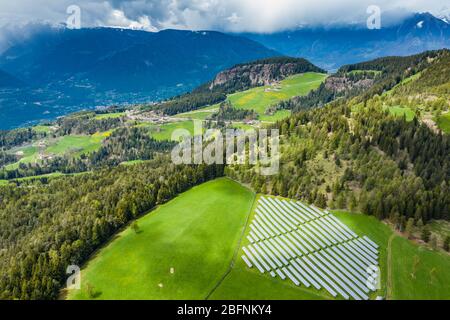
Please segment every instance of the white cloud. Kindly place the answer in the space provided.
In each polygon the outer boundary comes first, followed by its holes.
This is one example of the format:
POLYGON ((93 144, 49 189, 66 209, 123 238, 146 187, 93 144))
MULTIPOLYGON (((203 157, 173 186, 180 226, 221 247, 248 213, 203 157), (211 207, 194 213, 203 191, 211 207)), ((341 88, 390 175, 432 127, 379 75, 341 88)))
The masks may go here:
POLYGON ((106 25, 113 27, 117 27, 134 29, 139 30, 153 31, 154 32, 159 30, 151 24, 150 18, 146 15, 141 16, 136 19, 138 20, 132 20, 126 17, 124 12, 121 10, 115 9, 110 12, 108 19, 107 17, 106 25))
POLYGON ((61 23, 67 19, 66 8, 73 4, 80 6, 82 13, 82 27, 103 26, 118 26, 126 28, 134 28, 152 31, 167 28, 192 29, 211 29, 229 31, 271 32, 298 27, 300 25, 321 25, 357 23, 364 23, 367 17, 366 10, 368 6, 374 4, 380 6, 382 13, 390 19, 382 19, 386 22, 406 12, 429 11, 438 16, 442 11, 442 0, 283 0, 126 0, 20 0, 8 1, 0 0, 0 27, 6 23, 21 23, 39 20, 49 21, 55 23, 61 23))

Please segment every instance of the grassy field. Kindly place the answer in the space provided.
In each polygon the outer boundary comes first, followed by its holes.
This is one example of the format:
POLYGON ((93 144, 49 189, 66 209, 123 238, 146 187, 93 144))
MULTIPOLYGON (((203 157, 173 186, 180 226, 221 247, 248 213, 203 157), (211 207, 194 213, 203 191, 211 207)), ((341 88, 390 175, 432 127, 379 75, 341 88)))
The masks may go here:
POLYGON ((413 120, 415 116, 415 112, 410 108, 409 107, 395 106, 391 106, 387 108, 391 114, 398 117, 403 117, 405 114, 407 122, 408 121, 412 121, 413 120))
POLYGON ((90 136, 86 135, 70 135, 61 137, 57 141, 46 148, 45 153, 59 155, 72 154, 76 156, 86 153, 90 153, 99 149, 103 140, 110 135, 110 132, 106 132, 102 133, 97 133, 90 136))
POLYGON ((50 133, 52 130, 50 126, 39 125, 37 126, 32 127, 32 128, 35 132, 42 133, 50 133))
POLYGON ((450 133, 450 113, 447 113, 440 116, 436 119, 436 122, 439 128, 444 132, 448 134, 450 133))
MULTIPOLYGON (((278 111, 273 115, 265 115, 265 112, 268 107, 281 101, 289 99, 295 96, 300 96, 305 95, 312 90, 317 88, 325 79, 327 75, 319 73, 308 72, 308 73, 294 75, 283 80, 278 85, 270 86, 264 86, 258 87, 228 95, 228 99, 234 107, 242 109, 252 109, 257 112, 261 121, 268 121, 273 122, 288 117, 291 111, 285 110, 278 111)), ((180 118, 184 118, 204 120, 219 108, 220 104, 216 104, 193 111, 174 116, 180 118)))
MULTIPOLYGON (((253 109, 261 116, 263 116, 267 108, 272 105, 283 100, 286 100, 292 97, 297 96, 305 95, 312 90, 317 88, 323 82, 326 77, 326 74, 315 73, 309 72, 292 76, 280 82, 279 86, 265 86, 253 88, 245 91, 229 95, 228 99, 234 107, 244 109, 253 109)), ((276 121, 276 115, 274 120, 270 116, 266 116, 266 120, 276 121)))
MULTIPOLYGON (((138 220, 141 233, 136 233, 129 228, 122 232, 93 258, 82 271, 82 290, 69 292, 69 299, 88 299, 87 286, 93 288, 95 298, 102 299, 254 299, 334 299, 324 290, 309 289, 278 278, 273 278, 267 273, 262 274, 255 268, 248 268, 241 258, 243 254, 242 247, 248 245, 247 237, 240 237, 245 228, 245 236, 249 231, 249 222, 255 213, 256 202, 252 193, 238 184, 224 178, 209 182, 194 188, 138 220)), ((359 235, 366 235, 379 245, 379 260, 381 272, 380 289, 371 294, 371 299, 380 296, 390 299, 450 299, 450 257, 447 253, 429 250, 397 234, 386 224, 371 216, 334 210, 334 215, 359 235)))
POLYGON ((392 299, 450 299, 450 256, 445 253, 433 251, 413 244, 408 240, 402 237, 396 236, 392 242, 392 271, 393 275, 392 288, 392 299))
POLYGON ((21 156, 20 160, 17 162, 10 164, 6 166, 5 167, 6 170, 14 170, 18 168, 21 162, 25 164, 29 163, 33 163, 37 161, 38 155, 38 148, 35 146, 24 146, 26 147, 21 147, 11 150, 11 153, 18 154, 21 156))
POLYGON ((124 116, 127 114, 124 112, 116 112, 118 113, 113 113, 99 114, 95 116, 95 119, 98 120, 114 118, 119 118, 124 116))
POLYGON ((13 170, 18 168, 21 162, 25 164, 39 162, 39 154, 48 155, 57 155, 55 156, 69 155, 75 157, 98 150, 101 145, 103 140, 112 133, 108 131, 109 132, 97 133, 90 135, 69 135, 53 139, 44 139, 43 146, 39 146, 39 141, 33 144, 13 149, 9 151, 10 153, 17 154, 21 157, 19 161, 5 166, 5 170, 13 170))
POLYGON ((174 118, 182 118, 191 119, 204 120, 211 116, 211 115, 219 110, 220 104, 215 104, 213 105, 204 107, 200 109, 195 110, 188 112, 175 115, 174 118))
POLYGON ((172 134, 174 130, 179 129, 183 129, 187 130, 192 134, 194 134, 194 125, 193 121, 186 120, 188 121, 184 121, 168 123, 160 125, 151 125, 149 126, 150 130, 150 134, 154 139, 159 140, 171 140, 172 134))
POLYGON ((251 191, 230 180, 224 178, 212 181, 193 188, 138 220, 140 232, 136 233, 129 228, 120 233, 114 240, 97 254, 82 271, 82 290, 68 293, 70 299, 88 299, 86 288, 88 284, 94 288, 97 299, 204 299, 228 269, 243 230, 247 216, 252 206, 254 195, 251 191), (188 212, 187 208, 196 208, 188 212))
POLYGON ((8 181, 6 180, 0 180, 0 186, 5 185, 9 184, 8 183, 8 181))

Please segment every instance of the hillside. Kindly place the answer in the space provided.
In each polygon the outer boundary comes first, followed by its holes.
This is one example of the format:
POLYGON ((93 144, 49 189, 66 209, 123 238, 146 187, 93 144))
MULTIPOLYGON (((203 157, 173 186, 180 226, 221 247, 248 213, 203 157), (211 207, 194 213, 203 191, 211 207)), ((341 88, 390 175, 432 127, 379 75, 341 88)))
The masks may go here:
MULTIPOLYGON (((40 126, 0 132, 0 194, 0 268, 7 271, 0 281, 0 298, 37 299, 57 297, 65 280, 67 264, 83 265, 101 247, 130 222, 166 203, 173 210, 157 209, 162 215, 146 215, 109 246, 84 269, 92 285, 73 297, 108 297, 117 293, 114 288, 104 287, 106 281, 97 270, 118 259, 117 248, 123 246, 141 248, 129 253, 131 261, 139 256, 154 267, 154 258, 140 251, 142 246, 133 240, 139 237, 154 239, 153 227, 165 224, 178 217, 199 224, 211 210, 208 194, 221 199, 220 190, 205 191, 199 195, 183 195, 171 202, 178 195, 195 186, 224 175, 252 188, 255 193, 277 196, 339 211, 360 212, 366 215, 333 213, 357 233, 370 236, 381 246, 379 259, 385 281, 381 293, 388 298, 422 298, 430 280, 445 284, 449 279, 440 271, 448 266, 448 244, 450 237, 443 221, 450 219, 449 181, 450 177, 450 138, 429 124, 430 116, 442 117, 448 114, 447 78, 438 71, 448 69, 448 50, 439 50, 406 57, 389 57, 346 66, 329 76, 312 71, 287 76, 280 81, 232 93, 210 90, 204 87, 160 104, 79 112, 40 126), (231 128, 279 128, 281 135, 280 173, 270 176, 257 175, 252 165, 173 165, 168 154, 174 145, 170 140, 173 129, 183 128, 193 132, 193 123, 188 119, 201 119, 205 127, 223 130, 231 128), (388 250, 397 255, 400 262, 388 261, 388 250), (417 271, 417 281, 408 276, 412 269, 417 271), (418 295, 409 294, 401 288, 412 288, 418 295), (432 274, 425 272, 430 265, 437 269, 432 274)), ((149 276, 165 298, 180 297, 176 292, 165 290, 179 283, 195 283, 195 288, 183 290, 186 296, 196 298, 209 292, 205 288, 217 288, 209 297, 246 296, 239 289, 242 284, 255 284, 255 291, 247 294, 257 297, 271 297, 270 288, 284 297, 331 298, 325 291, 319 293, 283 283, 248 270, 240 261, 219 287, 210 284, 221 278, 214 272, 197 278, 188 273, 178 279, 177 266, 162 265, 149 276), (174 268, 174 279, 170 278, 170 267, 174 268)), ((227 205, 220 204, 217 214, 231 220, 225 225, 214 223, 214 228, 237 227, 233 230, 219 230, 218 234, 229 231, 232 244, 209 244, 212 251, 204 266, 211 270, 225 270, 236 244, 236 230, 243 226, 244 211, 239 211, 238 221, 232 221, 227 205), (217 252, 226 260, 219 260, 213 252, 217 252)), ((175 249, 197 239, 218 239, 204 224, 200 229, 182 227, 177 239, 168 227, 161 230, 152 250, 165 264, 174 261, 166 249, 169 242, 175 249)), ((190 265, 200 251, 195 247, 179 258, 180 265, 190 265)), ((439 298, 447 293, 435 284, 429 298, 439 298)), ((142 297, 149 289, 136 283, 136 297, 142 297)), ((119 269, 108 268, 123 283, 119 269)), ((190 191, 209 189, 207 184, 190 191)), ((232 182, 248 196, 249 191, 232 182)))
POLYGON ((237 65, 218 73, 213 80, 198 87, 191 92, 145 108, 158 111, 170 115, 174 115, 191 111, 207 106, 213 105, 225 101, 228 95, 241 91, 245 91, 254 88, 261 88, 265 90, 269 89, 275 93, 279 91, 277 87, 279 82, 291 76, 310 72, 325 73, 325 71, 312 64, 308 60, 285 57, 276 57, 267 59, 254 61, 237 65))
POLYGON ((15 88, 23 86, 23 83, 19 80, 11 75, 1 70, 0 71, 0 88, 15 88))
POLYGON ((0 55, 0 68, 14 76, 26 81, 30 88, 18 95, 13 93, 5 96, 0 112, 4 113, 8 123, 0 121, 0 128, 8 128, 32 120, 48 119, 85 108, 122 103, 127 104, 162 100, 190 90, 203 83, 210 80, 220 71, 239 63, 280 55, 249 39, 211 31, 198 32, 174 30, 165 30, 157 33, 109 28, 99 28, 74 30, 62 28, 47 28, 24 41, 11 47, 0 55), (25 113, 28 117, 22 117, 15 122, 15 111, 24 109, 31 110, 25 113))
MULTIPOLYGON (((381 71, 386 74, 360 95, 343 97, 323 107, 299 112, 277 124, 283 136, 283 155, 281 163, 281 171, 277 176, 266 179, 246 173, 243 167, 227 168, 230 176, 251 184, 257 190, 264 190, 273 194, 304 199, 321 207, 329 206, 340 209, 347 208, 376 216, 381 219, 388 218, 403 231, 409 219, 414 223, 425 223, 433 219, 448 219, 450 215, 450 199, 446 195, 448 191, 450 142, 448 135, 443 135, 430 129, 425 118, 417 118, 410 121, 388 111, 397 91, 406 86, 406 92, 416 96, 426 88, 415 84, 414 75, 410 73, 409 64, 413 61, 418 68, 414 71, 426 75, 447 68, 449 51, 441 51, 405 58, 391 58, 374 61, 348 68, 354 70, 365 67, 381 71)), ((437 96, 424 106, 430 112, 449 112, 448 100, 440 98, 435 89, 427 89, 437 96)), ((441 86, 440 76, 436 76, 435 88, 441 86)), ((418 100, 409 101, 418 104, 418 100)))
POLYGON ((237 91, 243 91, 254 87, 271 85, 272 83, 280 81, 292 75, 302 73, 308 72, 327 73, 323 69, 316 67, 307 60, 298 58, 277 57, 268 59, 260 60, 249 63, 238 65, 219 73, 208 85, 209 91, 222 91, 226 93, 233 93, 237 91))
MULTIPOLYGON (((333 297, 325 288, 317 289, 312 286, 296 285, 289 280, 259 272, 256 267, 249 267, 241 257, 252 244, 249 240, 255 233, 256 226, 266 226, 261 218, 254 224, 258 203, 265 195, 253 195, 249 190, 227 179, 222 178, 205 183, 188 191, 152 212, 137 220, 136 227, 128 227, 86 264, 82 271, 83 283, 81 290, 64 291, 68 299, 166 299, 188 298, 195 299, 306 299, 310 300, 325 299, 344 299, 340 297, 333 297), (229 212, 228 200, 239 204, 238 211, 229 212), (197 209, 186 214, 186 209, 191 207, 193 203, 198 203, 197 209), (205 193, 209 195, 207 202, 203 198, 205 193), (227 223, 215 223, 216 218, 227 223), (186 228, 194 223, 197 228, 186 228), (130 290, 122 290, 125 284, 130 290), (128 269, 126 276, 121 270, 128 269)), ((449 291, 446 285, 450 279, 447 270, 450 264, 450 255, 424 248, 393 232, 390 227, 370 216, 337 211, 330 214, 338 219, 358 236, 367 236, 379 245, 380 288, 370 293, 371 297, 381 296, 390 299, 447 299, 449 291)), ((276 251, 279 258, 284 259, 271 243, 260 241, 257 249, 271 247, 274 251, 267 251, 273 258, 276 251)), ((285 201, 289 199, 277 197, 274 201, 285 201)), ((357 280, 347 272, 348 277, 357 280)))

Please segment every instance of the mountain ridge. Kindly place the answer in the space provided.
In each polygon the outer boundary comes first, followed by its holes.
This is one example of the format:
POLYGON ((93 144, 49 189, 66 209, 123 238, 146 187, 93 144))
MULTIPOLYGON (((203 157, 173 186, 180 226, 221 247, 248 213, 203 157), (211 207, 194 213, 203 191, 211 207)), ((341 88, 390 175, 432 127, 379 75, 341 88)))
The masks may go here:
POLYGON ((9 128, 44 119, 51 119, 75 111, 104 105, 147 103, 153 101, 160 101, 187 92, 211 79, 219 72, 238 63, 279 55, 280 54, 254 41, 241 37, 213 31, 191 31, 167 30, 156 33, 124 29, 100 28, 73 30, 62 28, 53 29, 46 28, 23 42, 10 48, 0 55, 0 68, 30 85, 24 92, 5 94, 0 111, 3 120, 0 124, 0 128, 9 128))
POLYGON ((426 12, 413 14, 396 24, 378 29, 370 30, 361 26, 340 27, 305 27, 300 29, 268 34, 241 33, 241 35, 259 42, 270 48, 290 56, 301 56, 324 68, 331 70, 337 69, 342 65, 365 61, 384 56, 395 55, 405 56, 422 52, 428 50, 433 50, 450 47, 450 24, 426 12))

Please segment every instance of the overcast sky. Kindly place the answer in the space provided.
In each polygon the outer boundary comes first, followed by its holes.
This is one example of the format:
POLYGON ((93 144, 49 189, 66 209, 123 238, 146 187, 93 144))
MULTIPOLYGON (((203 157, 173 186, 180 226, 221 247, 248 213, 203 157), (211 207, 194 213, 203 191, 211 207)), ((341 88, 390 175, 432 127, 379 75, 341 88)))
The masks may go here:
POLYGON ((8 24, 23 24, 33 21, 47 21, 53 23, 64 23, 67 18, 66 10, 69 5, 78 5, 81 10, 81 27, 106 26, 133 28, 140 28, 151 31, 169 28, 186 29, 204 29, 239 32, 243 31, 258 32, 271 32, 294 28, 304 25, 324 25, 348 23, 364 23, 368 16, 366 12, 368 5, 378 5, 384 15, 386 23, 409 12, 419 12, 428 11, 436 15, 449 12, 449 0, 264 0, 107 0, 0 0, 0 28, 8 24))

